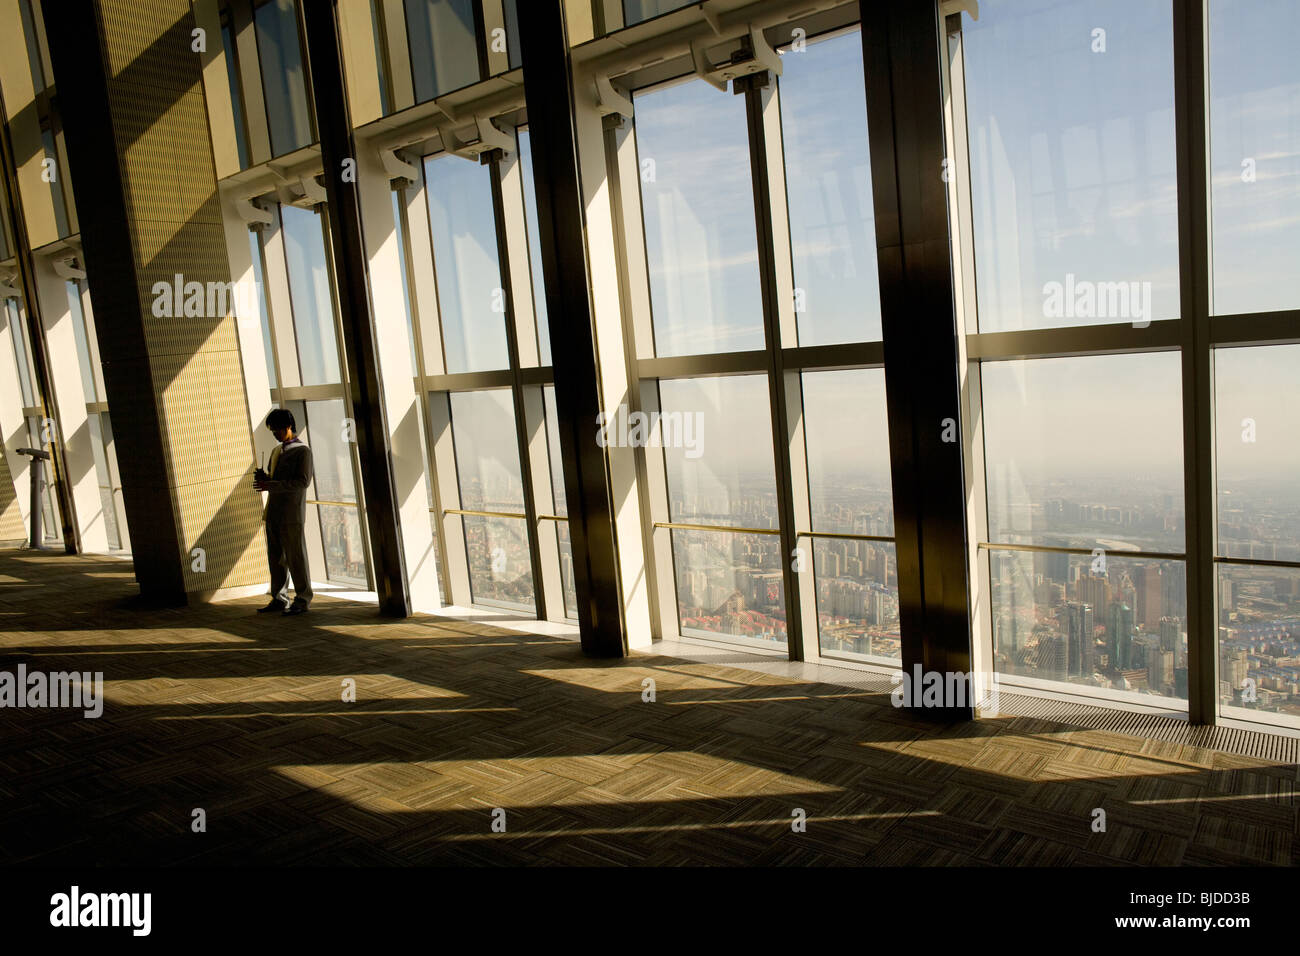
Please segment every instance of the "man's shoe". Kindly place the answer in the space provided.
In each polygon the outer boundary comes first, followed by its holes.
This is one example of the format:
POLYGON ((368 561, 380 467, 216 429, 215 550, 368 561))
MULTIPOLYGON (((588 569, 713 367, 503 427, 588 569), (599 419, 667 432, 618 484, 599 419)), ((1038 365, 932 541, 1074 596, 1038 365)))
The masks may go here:
POLYGON ((272 599, 267 605, 261 608, 257 609, 257 613, 267 613, 282 612, 287 609, 284 602, 278 599, 272 599))
POLYGON ((309 608, 306 604, 301 604, 296 602, 284 609, 283 613, 285 616, 296 615, 307 613, 309 608))

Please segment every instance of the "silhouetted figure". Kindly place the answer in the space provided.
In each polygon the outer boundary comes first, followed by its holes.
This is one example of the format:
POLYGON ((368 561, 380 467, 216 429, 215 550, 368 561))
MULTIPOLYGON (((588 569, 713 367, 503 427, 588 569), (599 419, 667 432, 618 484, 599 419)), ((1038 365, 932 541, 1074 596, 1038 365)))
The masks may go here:
POLYGON ((278 408, 271 411, 266 420, 266 425, 280 443, 271 453, 266 472, 260 467, 255 471, 254 489, 269 492, 264 514, 272 599, 259 613, 301 614, 307 612, 313 593, 304 531, 307 488, 313 476, 312 452, 295 434, 296 424, 293 414, 288 409, 278 408), (291 605, 288 596, 288 578, 291 574, 295 595, 291 605))

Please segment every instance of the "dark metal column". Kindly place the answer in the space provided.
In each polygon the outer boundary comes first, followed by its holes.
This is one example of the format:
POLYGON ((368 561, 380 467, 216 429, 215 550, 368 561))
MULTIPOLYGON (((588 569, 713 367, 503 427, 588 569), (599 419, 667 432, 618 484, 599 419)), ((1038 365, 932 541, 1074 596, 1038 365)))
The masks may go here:
POLYGON ((1205 0, 1175 0, 1173 11, 1178 204, 1179 210, 1180 287, 1183 338, 1181 354, 1184 385, 1183 422, 1185 491, 1185 534, 1189 652, 1189 721, 1198 724, 1214 724, 1218 715, 1218 667, 1216 607, 1214 452, 1215 419, 1213 381, 1213 350, 1210 343, 1211 279, 1205 21, 1205 0))
MULTIPOLYGON (((944 162, 945 145, 939 11, 934 1, 880 3, 860 0, 867 108, 878 253, 898 573, 903 666, 910 677, 919 663, 923 671, 970 673, 971 659, 958 349, 944 162)), ((957 707, 947 700, 943 708, 924 708, 925 715, 964 720, 974 713, 968 701, 957 707)))
POLYGON ((67 478, 66 456, 62 440, 62 430, 43 331, 40 306, 31 256, 31 251, 8 126, 8 114, 0 97, 0 178, 8 203, 17 263, 24 297, 23 309, 33 360, 39 401, 45 418, 54 422, 55 428, 50 437, 51 473, 59 508, 65 552, 69 554, 79 554, 79 539, 71 488, 67 478))
POLYGON ((569 515, 580 634, 584 652, 593 656, 623 656, 628 652, 619 577, 611 486, 605 452, 596 442, 600 404, 595 333, 584 242, 584 216, 578 168, 568 44, 562 7, 558 0, 519 4, 521 45, 553 363, 558 426, 569 515))
POLYGON ((781 338, 772 214, 771 184, 767 160, 768 150, 764 120, 763 88, 776 81, 770 73, 764 72, 735 80, 732 87, 742 90, 745 97, 753 182, 759 270, 762 277, 762 297, 777 499, 782 558, 781 563, 787 627, 787 645, 791 660, 804 660, 802 631, 801 594, 793 560, 798 540, 796 533, 798 526, 791 493, 792 477, 786 371, 781 338))
POLYGON ((330 252, 337 287, 353 415, 356 422, 356 434, 375 582, 382 614, 403 618, 411 613, 411 599, 406 573, 395 478, 388 446, 388 429, 383 398, 356 179, 356 150, 343 71, 336 1, 303 3, 306 47, 324 172, 330 239, 330 252))

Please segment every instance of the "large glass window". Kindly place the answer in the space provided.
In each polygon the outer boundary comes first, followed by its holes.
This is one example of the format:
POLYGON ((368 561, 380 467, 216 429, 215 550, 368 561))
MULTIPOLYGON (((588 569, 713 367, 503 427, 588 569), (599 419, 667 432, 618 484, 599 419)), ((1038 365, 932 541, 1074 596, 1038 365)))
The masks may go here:
POLYGON ((1212 0, 1208 6, 1210 127, 1213 243, 1213 312, 1224 315, 1300 308, 1300 132, 1300 74, 1296 67, 1294 39, 1300 32, 1300 6, 1290 0, 1212 0))
POLYGON ((312 493, 319 519, 327 578, 364 588, 368 583, 365 554, 351 453, 352 429, 343 398, 303 402, 305 423, 303 439, 312 450, 314 476, 312 493))
POLYGON ((787 639, 786 612, 777 510, 767 381, 762 375, 660 381, 660 418, 648 442, 662 446, 668 487, 670 520, 674 523, 717 527, 717 531, 678 527, 671 530, 680 626, 684 634, 722 635, 784 646, 787 639))
POLYGON ((860 95, 845 95, 863 84, 862 41, 857 30, 805 46, 801 51, 784 53, 779 84, 791 242, 794 263, 795 303, 799 345, 824 345, 881 339, 878 272, 865 99, 860 95))
POLYGON ((1179 317, 1177 207, 1172 14, 1168 0, 1091 0, 1085 3, 1056 0, 988 0, 980 5, 980 19, 962 19, 980 332, 1152 321, 1179 317))
POLYGON ((536 320, 540 366, 551 365, 551 346, 541 247, 540 227, 538 218, 530 136, 525 128, 518 131, 519 155, 521 167, 533 297, 534 311, 536 320))
POLYGON ((312 143, 315 138, 308 89, 308 83, 298 29, 298 12, 295 0, 269 0, 255 9, 256 32, 272 153, 277 157, 312 143))
POLYGON ((223 14, 221 29, 224 56, 226 65, 228 85, 232 106, 235 135, 240 168, 247 168, 250 164, 250 158, 244 117, 245 113, 238 59, 236 53, 232 26, 228 18, 228 14, 223 14))
POLYGON ((463 516, 470 571, 471 590, 474 602, 531 609, 535 606, 530 548, 524 512, 524 493, 513 403, 510 389, 498 389, 451 394, 452 425, 462 509, 469 511, 490 512, 495 514, 463 516))
POLYGON ((987 548, 994 655, 997 668, 1006 674, 1186 700, 1186 575, 1183 561, 1184 528, 1180 366, 1177 352, 986 362, 981 372, 989 537, 987 548))
POLYGON ((629 26, 674 10, 690 5, 694 0, 623 0, 623 5, 625 25, 629 26))
POLYGON ((812 530, 815 534, 813 556, 820 649, 824 654, 901 659, 897 581, 884 376, 882 368, 805 373, 801 378, 812 530))
POLYGON ((499 262, 491 178, 495 167, 481 166, 456 156, 440 156, 426 159, 424 166, 445 360, 448 373, 455 373, 509 368, 509 358, 505 322, 506 301, 499 262))
POLYGON ((17 301, 13 298, 5 298, 3 302, 6 320, 9 328, 14 350, 14 356, 22 400, 24 407, 34 407, 37 403, 31 356, 27 343, 26 334, 17 301))
POLYGON ((334 384, 341 381, 330 277, 327 261, 323 221, 317 212, 288 205, 281 205, 281 218, 296 341, 302 385, 334 384))
POLYGON ((1300 725, 1300 484, 1296 477, 1300 470, 1300 345, 1218 349, 1215 357, 1218 538, 1219 571, 1217 601, 1219 696, 1227 715, 1300 725))
POLYGON ((481 79, 473 0, 404 0, 416 103, 422 102, 471 84, 481 79))
POLYGON ((576 618, 577 602, 573 563, 572 544, 569 531, 567 504, 566 500, 554 386, 545 386, 543 392, 548 444, 548 456, 551 474, 552 500, 555 516, 561 519, 554 523, 557 547, 559 553, 561 582, 564 596, 566 617, 576 618))
POLYGON ((635 95, 637 145, 641 170, 641 188, 656 354, 663 356, 759 349, 764 347, 763 317, 745 105, 743 99, 723 94, 705 83, 693 80, 635 95))

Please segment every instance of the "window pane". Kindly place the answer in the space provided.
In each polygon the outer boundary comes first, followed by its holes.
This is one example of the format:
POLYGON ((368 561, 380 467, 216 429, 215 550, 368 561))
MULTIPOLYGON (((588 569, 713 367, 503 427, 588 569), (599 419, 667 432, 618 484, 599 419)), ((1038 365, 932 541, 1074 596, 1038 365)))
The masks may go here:
POLYGON ((765 343, 746 117, 743 99, 721 92, 703 82, 693 80, 635 96, 636 126, 656 354, 664 356, 764 348, 765 343))
POLYGON ((834 539, 816 539, 814 545, 814 565, 820 648, 823 653, 851 657, 902 659, 895 548, 892 543, 834 539))
POLYGON ((1225 716, 1300 726, 1300 570, 1220 564, 1218 580, 1219 690, 1225 716))
MULTIPOLYGON (((826 532, 889 536, 894 533, 883 369, 863 369, 803 374, 802 379, 805 436, 813 530, 826 532)), ((821 648, 824 653, 881 658, 900 657, 896 561, 893 543, 819 538, 813 539, 815 584, 821 648)))
POLYGON ((518 0, 504 0, 503 9, 507 42, 508 60, 510 69, 520 68, 522 64, 518 14, 518 0))
POLYGON ((1300 441, 1300 375, 1300 345, 1221 349, 1215 353, 1217 439, 1218 553, 1222 556, 1251 559, 1300 561, 1300 441))
POLYGON ((258 232, 249 230, 250 257, 254 274, 255 288, 255 301, 261 330, 265 359, 271 388, 278 388, 278 373, 270 329, 269 318, 266 307, 262 249, 258 232))
POLYGON ((471 600, 477 604, 497 605, 534 612, 535 603, 529 546, 525 520, 475 516, 463 516, 471 585, 471 600))
POLYGON ((683 635, 716 637, 720 635, 771 645, 786 646, 786 620, 779 536, 675 529, 671 531, 681 631, 683 635))
POLYGON ((114 504, 114 498, 111 474, 106 452, 106 437, 102 430, 100 416, 92 414, 87 419, 91 439, 92 455, 95 464, 102 514, 104 519, 107 542, 110 549, 121 549, 114 504))
POLYGON ((282 204, 281 213, 293 318, 302 385, 335 384, 341 381, 334 323, 333 301, 328 270, 322 220, 316 212, 282 204))
POLYGON ((1178 352, 984 363, 982 368, 983 404, 990 541, 1063 547, 1103 548, 1107 553, 1140 550, 1180 553, 1184 547, 1184 514, 1180 367, 1178 352))
POLYGON ((577 607, 576 584, 574 576, 572 546, 568 521, 554 522, 556 530, 560 564, 560 573, 565 606, 565 617, 572 619, 577 619, 577 607))
MULTIPOLYGON (((43 539, 47 541, 61 541, 61 524, 54 495, 50 469, 47 461, 43 470, 45 480, 44 493, 44 502, 42 511, 43 539)), ((36 417, 26 418, 28 447, 50 450, 50 442, 44 440, 45 436, 41 420, 36 417)), ((31 464, 25 465, 30 470, 31 464)))
POLYGON ((407 266, 407 247, 404 211, 405 190, 393 190, 391 194, 394 220, 394 233, 399 259, 399 270, 405 316, 407 326, 413 375, 419 375, 420 369, 417 354, 407 266))
POLYGON ((480 80, 477 40, 472 0, 406 0, 405 6, 416 102, 423 102, 480 80))
POLYGON ((69 234, 66 204, 62 186, 64 171, 59 163, 54 134, 50 129, 44 129, 41 133, 44 155, 52 176, 49 181, 58 235, 63 238, 69 234))
POLYGON ((491 181, 492 169, 454 156, 442 156, 425 160, 426 188, 445 355, 448 374, 508 368, 509 364, 504 309, 504 295, 499 264, 491 181))
POLYGON ((65 292, 71 316, 78 361, 86 403, 91 403, 99 401, 93 362, 93 354, 85 321, 79 286, 75 282, 65 281, 65 292))
POLYGON ((250 164, 246 132, 244 122, 244 109, 240 81, 238 63, 235 53, 232 29, 229 24, 222 24, 221 30, 224 54, 227 71, 228 86, 232 104, 234 127, 237 143, 237 149, 240 168, 247 168, 250 164))
POLYGON ((1045 680, 1187 700, 1186 576, 1184 562, 1110 557, 1102 568, 1090 555, 989 551, 995 666, 1004 673, 1045 680))
POLYGON ((694 0, 623 0, 623 4, 625 16, 625 25, 629 26, 668 12, 691 5, 694 0))
POLYGON ((525 510, 513 402, 509 388, 473 392, 459 392, 451 394, 451 416, 462 509, 521 513, 525 510))
POLYGON ((553 502, 556 515, 567 516, 567 504, 565 494, 563 471, 563 461, 558 428, 558 415, 555 403, 555 388, 548 385, 543 388, 543 392, 548 444, 548 454, 551 478, 553 502))
POLYGON ((1211 0, 1209 7, 1210 136, 1212 177, 1213 309, 1217 315, 1300 308, 1300 120, 1300 73, 1296 68, 1295 38, 1300 32, 1300 6, 1292 0, 1211 0))
POLYGON ((277 157, 312 143, 314 138, 311 124, 306 80, 299 42, 297 12, 295 0, 272 0, 255 9, 256 32, 272 152, 277 157))
MULTIPOLYGON (((349 443, 345 431, 346 406, 342 399, 305 402, 305 414, 309 426, 303 437, 312 449, 314 477, 312 494, 317 501, 356 503, 357 495, 349 443)), ((367 586, 365 555, 358 508, 353 505, 322 504, 317 507, 320 523, 328 578, 361 587, 367 586)))
POLYGON ((1169 0, 1094 0, 1066 3, 1055 0, 985 0, 978 21, 962 20, 980 330, 984 332, 1170 319, 1179 316, 1177 214, 1172 15, 1169 0))
POLYGON ((552 364, 550 336, 541 249, 540 230, 536 201, 535 184, 531 152, 531 139, 526 129, 521 129, 518 133, 521 166, 533 296, 537 330, 540 366, 548 366, 552 364))
POLYGON ((22 21, 23 36, 26 46, 28 64, 33 84, 34 91, 38 93, 46 88, 42 62, 39 50, 39 42, 36 28, 35 17, 32 5, 32 0, 19 0, 19 10, 22 21))
POLYGON ((859 32, 854 32, 808 45, 804 52, 783 54, 780 97, 799 342, 802 346, 878 340, 882 337, 874 218, 865 99, 860 95, 844 95, 863 86, 862 43, 859 32))
POLYGON ((675 522, 756 528, 777 528, 776 490, 767 383, 765 376, 748 375, 717 378, 666 380, 660 382, 661 420, 646 434, 638 437, 637 420, 617 421, 607 424, 605 439, 610 444, 635 444, 637 440, 663 443, 671 520, 675 522))
POLYGON ((5 312, 10 331, 23 405, 30 408, 36 404, 30 357, 26 341, 26 331, 23 326, 22 316, 15 299, 8 298, 4 300, 5 312))
POLYGON ((807 373, 802 376, 805 435, 813 529, 817 531, 893 536, 892 494, 884 372, 882 368, 853 370, 807 373))

